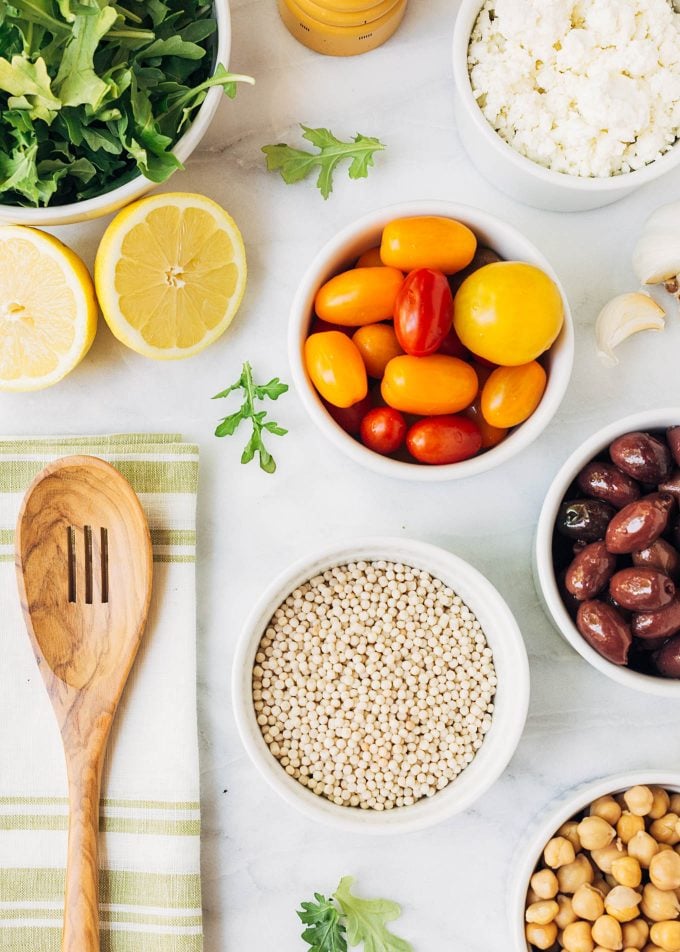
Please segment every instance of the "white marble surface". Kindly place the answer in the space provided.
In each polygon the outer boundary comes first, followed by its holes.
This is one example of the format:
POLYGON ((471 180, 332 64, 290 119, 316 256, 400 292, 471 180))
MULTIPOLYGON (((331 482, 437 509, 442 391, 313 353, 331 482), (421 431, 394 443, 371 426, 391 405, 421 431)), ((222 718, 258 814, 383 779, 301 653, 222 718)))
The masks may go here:
MULTIPOLYGON (((480 178, 466 158, 453 121, 450 43, 456 4, 448 0, 412 0, 401 32, 383 49, 353 60, 326 59, 301 48, 281 27, 273 0, 234 0, 233 67, 257 76, 256 89, 243 89, 235 104, 224 103, 206 141, 171 187, 204 191, 229 208, 244 232, 250 267, 249 289, 235 325, 222 341, 199 358, 179 364, 154 364, 122 348, 102 325, 90 356, 72 376, 50 392, 0 398, 0 433, 95 432, 129 430, 178 430, 201 443, 199 678, 204 828, 204 882, 207 952, 296 952, 303 948, 294 911, 299 900, 317 890, 332 890, 342 874, 355 874, 365 895, 393 896, 405 906, 399 928, 419 952, 485 952, 508 948, 504 897, 513 873, 513 854, 533 817, 562 790, 583 780, 632 766, 679 767, 680 704, 657 700, 622 689, 593 671, 557 636, 538 605, 529 568, 533 525, 551 475, 570 450, 598 426, 634 410, 677 402, 680 323, 673 310, 666 335, 646 335, 623 347, 620 367, 602 371, 594 355, 592 325, 598 309, 611 295, 634 286, 629 263, 632 244, 648 212, 680 191, 680 177, 658 183, 620 204, 592 213, 561 215, 521 207, 480 178), (334 833, 307 821, 279 802, 246 759, 234 729, 229 700, 230 664, 241 623, 266 582, 290 562, 330 538, 371 533, 409 535, 449 547, 484 571, 504 594, 520 621, 531 657, 532 703, 525 736, 504 777, 472 810, 438 828, 401 838, 376 839, 334 833), (416 198, 442 198, 476 204, 515 223, 546 252, 566 285, 577 323, 577 355, 573 383, 561 410, 544 436, 516 462, 465 484, 421 486, 384 480, 347 462, 316 432, 293 393, 276 404, 277 417, 291 432, 274 446, 280 469, 274 478, 238 464, 242 438, 217 442, 211 432, 222 407, 209 397, 237 376, 242 360, 250 358, 259 377, 287 376, 286 313, 297 281, 314 251, 342 225, 380 204, 416 198), (264 171, 260 146, 295 137, 297 121, 381 137, 389 146, 366 182, 350 183, 339 174, 333 199, 325 204, 310 183, 289 187, 264 171)), ((58 230, 91 263, 104 222, 58 230)))

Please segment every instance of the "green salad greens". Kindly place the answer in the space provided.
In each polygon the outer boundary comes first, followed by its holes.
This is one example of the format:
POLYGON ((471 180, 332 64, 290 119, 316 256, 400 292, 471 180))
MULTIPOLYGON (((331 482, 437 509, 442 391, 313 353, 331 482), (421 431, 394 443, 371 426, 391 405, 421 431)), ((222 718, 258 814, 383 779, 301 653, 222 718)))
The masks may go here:
POLYGON ((221 63, 213 71, 216 23, 212 16, 212 4, 201 0, 123 0, 122 4, 101 0, 1 0, 0 5, 0 203, 32 206, 69 203, 97 196, 141 174, 160 183, 182 166, 171 150, 192 119, 211 86, 220 86, 233 99, 238 81, 253 82, 249 77, 230 74, 221 63))

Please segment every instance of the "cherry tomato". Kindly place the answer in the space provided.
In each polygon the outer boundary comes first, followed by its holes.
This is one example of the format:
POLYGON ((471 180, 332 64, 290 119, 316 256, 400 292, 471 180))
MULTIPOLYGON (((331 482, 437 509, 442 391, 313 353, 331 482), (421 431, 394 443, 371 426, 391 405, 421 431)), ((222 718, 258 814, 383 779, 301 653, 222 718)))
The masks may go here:
POLYGON ((481 397, 479 394, 474 402, 464 411, 466 417, 476 423, 480 431, 482 442, 482 449, 489 449, 497 445, 503 441, 507 435, 509 429, 492 426, 485 420, 481 410, 481 397))
POLYGON ((341 332, 351 336, 353 329, 351 328, 347 328, 329 323, 318 318, 314 318, 312 322, 308 336, 312 334, 333 331, 341 332))
POLYGON ((392 318, 396 299, 404 279, 402 273, 394 268, 380 267, 368 267, 349 270, 333 277, 320 288, 315 299, 315 311, 319 318, 338 325, 354 327, 386 320, 392 318))
POLYGON ((457 292, 454 303, 454 326, 461 341, 472 353, 501 366, 518 366, 534 360, 554 343, 562 327, 564 319, 563 301, 559 290, 553 280, 539 268, 522 262, 499 261, 482 267, 467 278, 457 292))
POLYGON ((470 352, 463 345, 457 335, 453 327, 451 327, 447 335, 444 339, 439 348, 438 353, 459 358, 465 360, 470 358, 470 352))
POLYGON ((382 378, 387 365, 392 358, 403 354, 394 329, 391 325, 378 323, 364 326, 360 328, 353 334, 352 339, 358 348, 360 352, 368 373, 373 378, 382 378))
POLYGON ((478 384, 476 373, 470 365, 457 358, 435 354, 427 357, 399 356, 390 361, 386 368, 381 387, 382 395, 388 405, 403 412, 426 416, 455 413, 470 405, 477 394, 478 384))
POLYGON ((453 299, 447 278, 443 273, 427 268, 422 268, 410 273, 404 282, 397 297, 394 314, 394 326, 398 341, 406 353, 416 356, 426 356, 438 350, 452 326, 453 312, 453 299))
POLYGON ((383 264, 408 272, 421 268, 432 268, 448 275, 464 269, 472 260, 477 246, 476 236, 468 227, 452 219, 434 216, 423 216, 398 219, 388 224, 383 231, 380 254, 383 264))
POLYGON ((373 405, 370 393, 364 399, 347 408, 336 407, 324 400, 324 404, 329 414, 343 430, 353 436, 359 436, 361 423, 366 414, 372 409, 373 405))
POLYGON ((484 385, 481 397, 481 409, 485 420, 494 427, 509 428, 518 425, 531 416, 541 401, 546 385, 546 372, 540 364, 534 361, 520 366, 500 367, 493 371, 484 385))
POLYGON ((437 465, 454 463, 473 457, 482 447, 482 437, 478 425, 464 416, 444 415, 419 420, 409 430, 407 436, 407 449, 419 462, 437 465))
POLYGON ((327 402, 341 408, 348 408, 365 398, 368 391, 367 373, 359 350, 350 338, 341 332, 332 331, 312 335, 306 339, 304 347, 304 358, 307 371, 316 389, 327 402))
POLYGON ((362 419, 360 432, 362 443, 379 454, 388 455, 395 452, 403 445, 407 430, 407 425, 403 415, 397 410, 387 407, 379 407, 372 410, 362 419))
POLYGON ((380 247, 376 246, 363 253, 357 261, 355 266, 356 268, 375 267, 383 267, 383 263, 380 256, 380 247))

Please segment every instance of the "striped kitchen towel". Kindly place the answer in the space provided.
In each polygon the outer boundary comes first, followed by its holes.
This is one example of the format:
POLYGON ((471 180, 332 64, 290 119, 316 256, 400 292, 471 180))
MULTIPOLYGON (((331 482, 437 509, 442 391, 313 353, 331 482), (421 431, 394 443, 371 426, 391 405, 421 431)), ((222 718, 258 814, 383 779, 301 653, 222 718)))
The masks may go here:
POLYGON ((67 825, 66 778, 60 736, 29 642, 19 605, 14 566, 14 527, 24 490, 45 464, 58 457, 79 453, 103 457, 120 470, 136 491, 147 514, 154 548, 154 589, 149 623, 114 724, 102 787, 100 854, 101 868, 100 892, 102 952, 199 952, 202 946, 199 781, 196 714, 195 531, 198 449, 173 434, 0 440, 0 951, 5 952, 60 952, 67 825))

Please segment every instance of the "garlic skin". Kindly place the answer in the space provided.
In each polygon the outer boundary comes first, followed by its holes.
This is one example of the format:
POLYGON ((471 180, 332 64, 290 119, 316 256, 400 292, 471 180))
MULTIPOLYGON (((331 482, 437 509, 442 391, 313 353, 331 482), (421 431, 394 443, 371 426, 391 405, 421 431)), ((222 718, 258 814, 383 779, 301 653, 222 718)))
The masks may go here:
POLYGON ((641 283, 651 285, 673 281, 680 276, 680 202, 675 202, 658 208, 646 222, 641 235, 633 251, 633 268, 641 283))
POLYGON ((632 335, 644 330, 663 330, 665 326, 665 311, 645 292, 632 292, 619 295, 607 303, 596 320, 595 329, 598 356, 607 366, 615 366, 620 362, 614 352, 615 347, 632 335))

